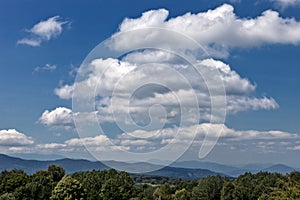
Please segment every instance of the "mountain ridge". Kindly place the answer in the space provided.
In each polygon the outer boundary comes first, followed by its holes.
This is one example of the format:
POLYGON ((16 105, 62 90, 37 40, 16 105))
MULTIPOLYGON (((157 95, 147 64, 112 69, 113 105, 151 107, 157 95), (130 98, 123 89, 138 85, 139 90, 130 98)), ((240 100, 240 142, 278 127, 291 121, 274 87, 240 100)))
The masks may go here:
MULTIPOLYGON (((55 164, 59 165, 65 169, 67 173, 72 173, 81 171, 96 170, 102 170, 111 169, 107 165, 111 164, 116 167, 116 164, 122 165, 126 167, 126 165, 130 167, 147 167, 151 168, 153 164, 145 163, 142 162, 138 163, 127 163, 115 161, 105 161, 103 163, 99 161, 91 161, 83 159, 76 159, 66 158, 55 160, 50 161, 28 160, 23 159, 10 156, 4 154, 0 154, 0 171, 6 170, 19 169, 23 170, 28 173, 32 174, 39 170, 45 170, 50 165, 55 164), (109 162, 114 162, 110 164, 109 162)), ((226 176, 225 174, 217 173, 210 170, 204 169, 192 169, 169 167, 157 166, 160 169, 142 174, 160 176, 162 176, 177 178, 197 179, 202 178, 208 176, 213 176, 217 175, 226 176)))
POLYGON ((261 164, 252 164, 244 165, 245 168, 210 162, 203 162, 194 160, 190 161, 178 161, 173 163, 169 166, 167 166, 145 162, 140 162, 130 163, 110 160, 101 162, 82 159, 65 158, 53 160, 45 160, 25 159, 3 154, 0 154, 0 171, 16 169, 21 169, 30 174, 34 173, 39 170, 47 169, 48 165, 56 164, 61 166, 65 169, 67 173, 72 173, 81 171, 96 170, 103 170, 110 169, 113 165, 117 170, 134 171, 139 171, 139 169, 143 169, 145 171, 151 171, 142 174, 148 175, 163 176, 177 178, 202 178, 207 176, 222 175, 220 176, 236 177, 247 172, 256 173, 261 171, 265 171, 273 173, 275 172, 284 174, 299 170, 283 164, 267 164, 269 165, 261 164), (154 171, 150 169, 158 169, 154 171))

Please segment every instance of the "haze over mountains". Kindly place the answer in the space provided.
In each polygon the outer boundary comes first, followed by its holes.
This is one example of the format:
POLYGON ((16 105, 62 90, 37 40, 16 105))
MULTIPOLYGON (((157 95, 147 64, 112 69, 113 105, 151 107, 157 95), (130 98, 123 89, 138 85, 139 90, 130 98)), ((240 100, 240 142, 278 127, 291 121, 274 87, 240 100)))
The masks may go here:
MULTIPOLYGON (((240 166, 232 166, 210 162, 192 161, 181 161, 179 162, 175 162, 168 167, 164 167, 160 169, 146 174, 150 175, 171 177, 178 178, 190 178, 194 179, 201 178, 208 176, 221 175, 223 176, 236 177, 246 172, 250 172, 255 173, 261 171, 274 172, 283 173, 281 174, 289 173, 296 170, 300 170, 282 164, 278 164, 274 165, 270 164, 255 164, 240 166)), ((65 169, 67 173, 72 173, 80 171, 94 170, 102 170, 109 169, 109 165, 124 167, 125 166, 132 168, 141 168, 145 169, 155 166, 159 166, 156 164, 147 163, 143 162, 133 163, 129 163, 114 161, 105 161, 106 165, 102 162, 98 161, 92 161, 81 159, 73 159, 67 158, 52 160, 28 160, 10 156, 2 154, 0 154, 0 171, 5 170, 17 169, 21 169, 29 173, 33 173, 38 170, 42 170, 46 169, 49 165, 56 164, 61 166, 65 169)))

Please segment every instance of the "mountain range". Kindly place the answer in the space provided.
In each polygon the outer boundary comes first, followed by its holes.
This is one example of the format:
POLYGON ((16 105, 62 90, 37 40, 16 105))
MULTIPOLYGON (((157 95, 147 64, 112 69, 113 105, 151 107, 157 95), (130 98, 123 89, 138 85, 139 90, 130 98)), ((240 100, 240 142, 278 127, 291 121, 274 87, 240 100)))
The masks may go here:
POLYGON ((96 170, 102 170, 109 169, 109 166, 114 166, 121 169, 131 169, 131 171, 142 168, 145 172, 148 169, 159 168, 158 170, 152 171, 144 174, 156 176, 163 176, 177 178, 185 178, 196 179, 208 176, 221 175, 221 176, 236 177, 246 172, 250 172, 255 173, 261 171, 275 172, 284 174, 292 171, 299 170, 282 164, 270 165, 272 164, 256 164, 240 166, 238 167, 210 162, 192 161, 187 161, 173 162, 170 166, 164 167, 160 165, 143 162, 128 163, 115 161, 106 161, 102 162, 98 161, 93 161, 81 159, 75 159, 65 158, 53 160, 44 160, 24 159, 6 155, 0 153, 0 171, 15 169, 21 169, 30 174, 34 173, 39 170, 47 169, 48 165, 56 164, 62 166, 66 171, 66 173, 72 173, 81 171, 96 170))
POLYGON ((237 166, 232 166, 221 164, 211 162, 191 161, 182 161, 180 162, 175 162, 170 166, 175 167, 180 167, 196 169, 209 169, 215 172, 220 173, 228 175, 226 176, 236 177, 247 172, 256 173, 261 171, 273 173, 279 173, 284 174, 289 173, 293 171, 300 171, 300 169, 295 168, 282 164, 264 164, 266 163, 258 164, 249 164, 237 166))

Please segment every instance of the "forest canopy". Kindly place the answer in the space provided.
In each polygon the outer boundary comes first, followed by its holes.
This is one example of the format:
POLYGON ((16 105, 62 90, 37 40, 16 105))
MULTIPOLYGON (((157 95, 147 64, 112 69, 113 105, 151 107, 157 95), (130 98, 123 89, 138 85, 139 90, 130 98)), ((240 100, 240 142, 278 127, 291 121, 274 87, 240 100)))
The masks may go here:
POLYGON ((181 179, 144 175, 130 174, 123 171, 117 171, 113 169, 107 170, 96 170, 66 174, 62 167, 55 165, 50 165, 47 170, 42 170, 30 175, 26 174, 24 171, 15 169, 10 171, 5 170, 0 173, 0 200, 43 200, 47 199, 56 200, 137 200, 255 200, 300 199, 300 172, 293 172, 284 175, 276 173, 260 172, 256 174, 246 173, 234 179, 220 176, 209 176, 198 180, 188 179, 181 179))

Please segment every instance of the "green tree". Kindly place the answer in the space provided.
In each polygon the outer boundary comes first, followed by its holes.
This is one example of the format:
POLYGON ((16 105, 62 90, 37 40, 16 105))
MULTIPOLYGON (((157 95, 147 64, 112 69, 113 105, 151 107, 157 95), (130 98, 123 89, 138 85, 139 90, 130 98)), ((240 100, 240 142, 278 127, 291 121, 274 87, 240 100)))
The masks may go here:
POLYGON ((58 183, 52 192, 51 198, 49 199, 54 200, 85 200, 86 198, 86 193, 79 181, 78 181, 70 176, 69 175, 65 175, 58 183))
POLYGON ((154 200, 154 195, 153 195, 156 189, 156 188, 151 186, 147 184, 143 184, 143 194, 147 200, 154 200))
POLYGON ((29 178, 30 180, 27 184, 16 189, 14 194, 15 194, 16 199, 29 199, 40 200, 49 199, 51 195, 51 192, 54 187, 56 183, 54 182, 49 174, 47 170, 40 170, 42 171, 38 171, 29 178))
POLYGON ((293 187, 289 187, 285 189, 287 190, 283 190, 278 188, 274 188, 272 192, 269 194, 264 194, 258 199, 261 200, 293 200, 300 199, 300 190, 297 188, 293 187))
POLYGON ((16 199, 12 193, 5 193, 0 196, 0 200, 15 200, 16 199))
POLYGON ((23 170, 15 170, 7 171, 5 170, 1 172, 0 177, 0 195, 6 193, 13 193, 15 190, 17 188, 24 185, 29 181, 28 176, 23 170))
MULTIPOLYGON (((260 172, 256 174, 246 173, 238 177, 235 181, 235 189, 234 193, 235 199, 252 200, 257 200, 261 195, 265 193, 266 194, 270 193, 270 188, 273 188, 278 186, 282 184, 277 180, 282 180, 286 178, 282 176, 282 175, 274 173, 273 174, 266 172, 260 172)), ((283 183, 286 181, 282 181, 283 183)))
POLYGON ((127 200, 133 197, 141 196, 136 193, 134 186, 134 182, 127 172, 118 172, 113 169, 109 170, 97 171, 96 170, 85 172, 81 172, 75 173, 71 176, 78 180, 82 183, 83 187, 89 191, 87 195, 87 200, 111 199, 118 199, 122 200, 125 199, 127 200))
POLYGON ((209 176, 207 177, 199 180, 199 181, 198 185, 193 189, 192 194, 192 199, 195 200, 219 200, 221 196, 221 190, 223 186, 225 179, 220 176, 209 176))
POLYGON ((173 195, 173 199, 176 200, 188 200, 192 197, 191 196, 190 192, 189 192, 184 188, 180 190, 176 190, 175 194, 173 195))
POLYGON ((102 187, 100 195, 99 195, 101 199, 106 200, 120 199, 121 198, 121 194, 118 192, 119 188, 119 184, 118 184, 116 179, 112 178, 108 180, 107 180, 103 186, 102 187))
POLYGON ((56 165, 51 165, 49 166, 47 171, 53 180, 54 182, 58 182, 63 178, 65 174, 65 170, 60 166, 56 165))
POLYGON ((101 188, 101 192, 99 195, 100 199, 107 200, 111 200, 115 199, 122 200, 127 200, 133 197, 134 191, 133 187, 134 183, 132 178, 130 177, 128 173, 124 172, 119 172, 119 174, 116 170, 112 169, 111 170, 107 170, 105 174, 104 173, 104 178, 105 182, 103 183, 101 188))
POLYGON ((108 172, 104 171, 100 171, 92 170, 94 171, 81 172, 75 173, 71 176, 74 178, 78 180, 87 191, 88 189, 87 200, 98 200, 100 192, 101 192, 102 186, 105 182, 105 174, 108 172))
POLYGON ((221 191, 221 200, 232 200, 236 199, 234 197, 234 192, 235 188, 233 183, 230 181, 226 181, 223 186, 222 190, 221 191))
POLYGON ((172 192, 170 186, 167 184, 163 184, 165 185, 162 185, 155 190, 154 194, 153 194, 156 199, 161 200, 171 200, 172 198, 172 192))

